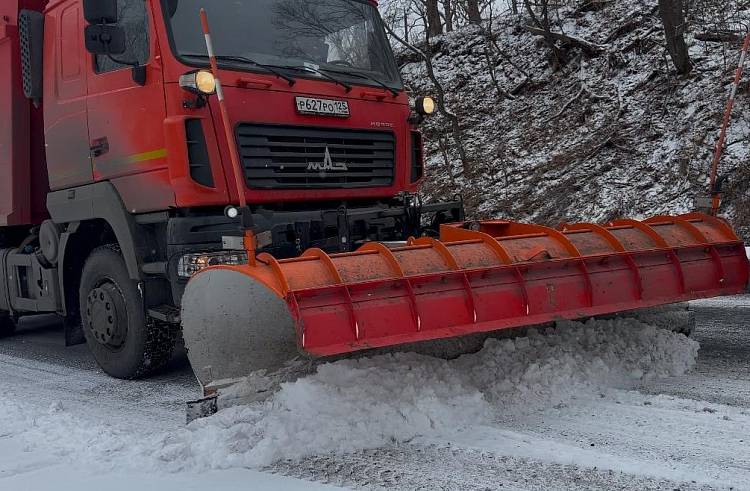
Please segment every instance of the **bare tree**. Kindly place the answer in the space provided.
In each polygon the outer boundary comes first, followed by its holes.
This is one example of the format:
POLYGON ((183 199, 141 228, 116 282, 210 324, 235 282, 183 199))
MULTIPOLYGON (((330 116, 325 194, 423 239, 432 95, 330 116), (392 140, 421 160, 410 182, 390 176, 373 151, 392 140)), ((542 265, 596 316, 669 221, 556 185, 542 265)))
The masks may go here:
POLYGON ((567 60, 567 56, 565 52, 557 46, 557 41, 552 31, 552 22, 550 18, 550 0, 524 0, 524 7, 533 24, 540 30, 545 42, 552 54, 553 60, 553 64, 556 69, 565 64, 567 60), (539 10, 539 15, 535 11, 535 7, 539 10))
POLYGON ((685 74, 691 71, 693 66, 689 54, 687 45, 684 37, 686 29, 686 25, 683 2, 682 0, 659 0, 658 5, 661 18, 664 26, 667 48, 675 67, 680 74, 685 74))
POLYGON ((409 31, 410 33, 409 24, 409 19, 408 12, 404 9, 403 16, 403 23, 404 37, 408 42, 409 38, 409 31))
POLYGON ((466 0, 466 7, 469 23, 479 25, 482 21, 480 8, 479 4, 479 0, 466 0))
MULTIPOLYGON (((489 3, 485 16, 486 21, 484 25, 480 26, 480 30, 485 39, 484 48, 485 61, 487 62, 488 73, 496 90, 498 98, 514 99, 516 94, 529 82, 530 77, 526 71, 513 61, 512 57, 507 53, 503 49, 498 42, 498 37, 493 31, 495 23, 495 13, 492 3, 489 3), (506 64, 523 76, 522 80, 509 90, 503 88, 497 76, 496 69, 501 63, 506 64)), ((510 79, 515 78, 506 71, 505 66, 502 69, 505 79, 510 79)))
POLYGON ((384 19, 389 26, 405 37, 407 41, 414 42, 417 36, 422 35, 429 39, 445 32, 450 32, 470 24, 478 25, 486 19, 487 12, 493 8, 493 4, 502 1, 517 3, 521 0, 381 0, 381 9, 384 19), (407 24, 411 27, 424 27, 423 31, 418 29, 412 30, 406 36, 407 24), (414 26, 416 20, 419 26, 414 26))
POLYGON ((438 0, 426 0, 426 9, 428 28, 428 34, 430 38, 442 34, 443 28, 439 9, 438 0))
POLYGON ((424 6, 422 0, 388 0, 381 2, 381 14, 384 22, 396 30, 400 31, 406 40, 410 41, 414 35, 418 37, 425 32, 423 26, 427 25, 423 10, 424 6))
POLYGON ((445 26, 446 32, 452 32, 454 28, 454 15, 453 0, 443 0, 443 7, 445 22, 445 26))
POLYGON ((412 44, 407 42, 386 24, 385 27, 389 35, 423 60, 427 73, 437 93, 436 101, 438 112, 450 122, 452 134, 461 162, 463 171, 465 175, 470 175, 472 169, 464 143, 463 130, 460 124, 459 117, 448 109, 445 103, 446 97, 445 89, 437 78, 430 55, 421 50, 412 44))

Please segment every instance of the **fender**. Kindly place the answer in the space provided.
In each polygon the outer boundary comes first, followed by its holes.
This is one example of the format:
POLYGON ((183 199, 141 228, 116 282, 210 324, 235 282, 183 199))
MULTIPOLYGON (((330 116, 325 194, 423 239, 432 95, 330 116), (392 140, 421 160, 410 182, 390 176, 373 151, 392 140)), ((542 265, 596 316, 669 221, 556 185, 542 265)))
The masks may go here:
MULTIPOLYGON (((65 190, 50 192, 47 197, 47 207, 53 221, 58 224, 66 224, 95 219, 102 219, 110 226, 114 233, 123 255, 130 277, 139 282, 142 278, 139 261, 146 249, 139 241, 134 218, 126 209, 118 192, 110 182, 100 182, 65 190)), ((59 253, 60 264, 63 264, 69 235, 64 233, 61 241, 59 253)), ((64 268, 60 268, 60 283, 64 284, 64 268)))

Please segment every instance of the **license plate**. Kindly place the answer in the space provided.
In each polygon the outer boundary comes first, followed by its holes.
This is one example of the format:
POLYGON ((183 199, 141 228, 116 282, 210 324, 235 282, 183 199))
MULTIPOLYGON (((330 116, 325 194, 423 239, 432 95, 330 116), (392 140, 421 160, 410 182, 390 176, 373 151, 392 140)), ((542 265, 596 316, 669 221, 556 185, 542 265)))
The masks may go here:
POLYGON ((302 97, 296 97, 296 107, 298 112, 302 114, 308 114, 323 115, 341 117, 346 117, 350 116, 350 112, 349 105, 347 101, 302 97))

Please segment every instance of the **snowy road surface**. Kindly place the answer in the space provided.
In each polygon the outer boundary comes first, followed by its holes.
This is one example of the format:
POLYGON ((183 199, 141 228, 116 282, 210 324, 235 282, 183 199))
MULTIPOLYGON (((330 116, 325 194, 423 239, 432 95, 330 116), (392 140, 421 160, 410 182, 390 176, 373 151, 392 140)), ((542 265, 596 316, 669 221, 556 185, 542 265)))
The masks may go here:
POLYGON ((38 320, 25 324, 16 336, 0 341, 0 490, 176 489, 306 489, 327 487, 421 489, 750 489, 750 295, 693 304, 700 322, 693 340, 630 320, 575 323, 514 340, 490 341, 483 351, 450 362, 409 354, 337 362, 288 385, 264 403, 227 409, 216 416, 184 426, 184 401, 196 396, 196 388, 184 357, 178 357, 165 374, 147 381, 129 382, 111 380, 96 369, 84 346, 66 349, 54 323, 38 320))

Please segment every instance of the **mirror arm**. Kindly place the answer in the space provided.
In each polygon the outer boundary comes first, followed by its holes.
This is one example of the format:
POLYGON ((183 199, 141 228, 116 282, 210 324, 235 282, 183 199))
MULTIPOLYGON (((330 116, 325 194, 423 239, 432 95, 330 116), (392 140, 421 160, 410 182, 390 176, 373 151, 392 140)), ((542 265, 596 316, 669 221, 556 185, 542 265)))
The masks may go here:
POLYGON ((132 70, 132 78, 135 83, 141 86, 145 86, 146 80, 146 66, 140 64, 136 61, 129 62, 127 61, 117 59, 112 55, 108 53, 106 56, 112 61, 119 64, 123 65, 130 66, 132 70))
POLYGON ((132 67, 132 78, 134 82, 140 86, 146 86, 146 81, 147 75, 146 66, 138 64, 132 67))

